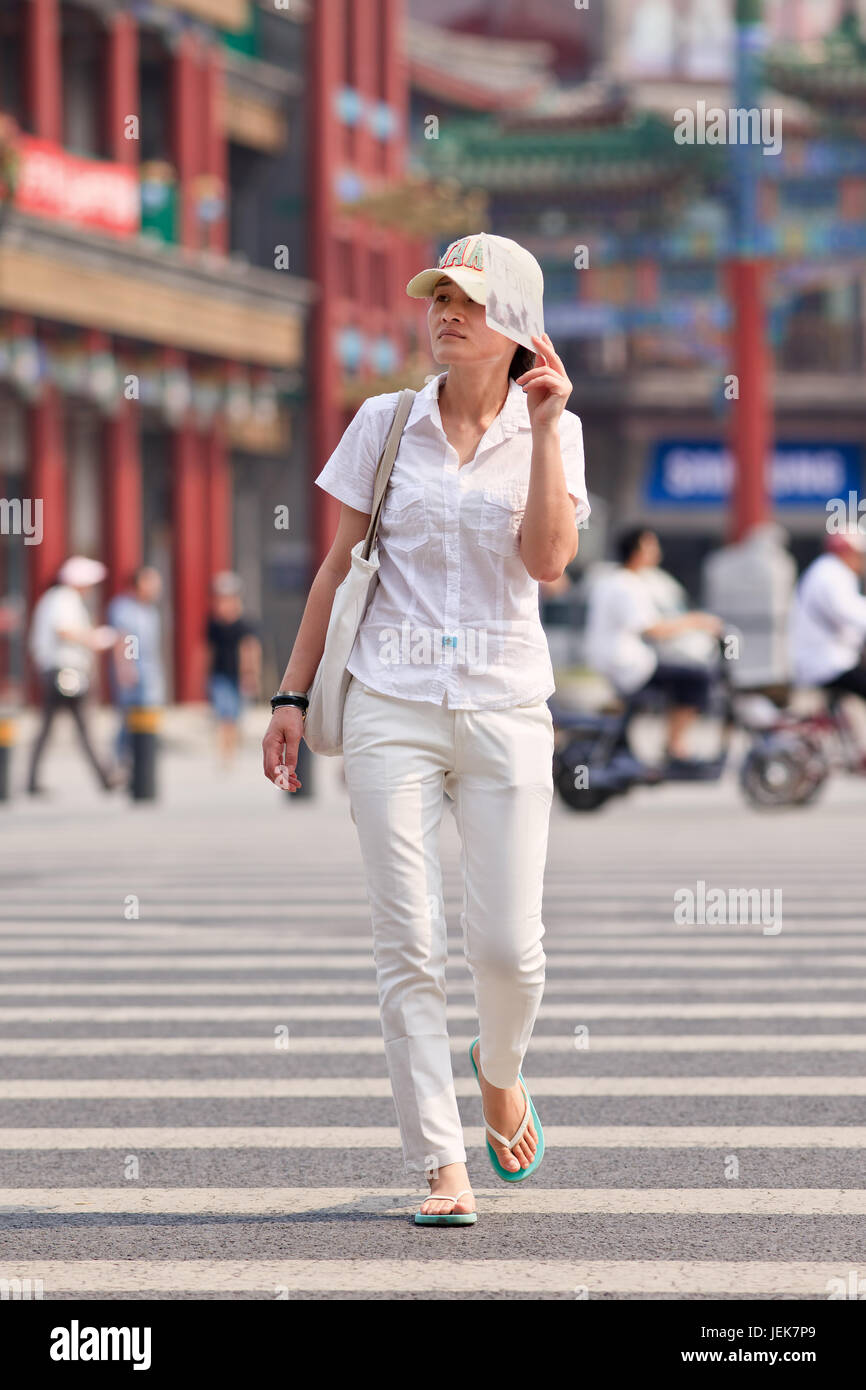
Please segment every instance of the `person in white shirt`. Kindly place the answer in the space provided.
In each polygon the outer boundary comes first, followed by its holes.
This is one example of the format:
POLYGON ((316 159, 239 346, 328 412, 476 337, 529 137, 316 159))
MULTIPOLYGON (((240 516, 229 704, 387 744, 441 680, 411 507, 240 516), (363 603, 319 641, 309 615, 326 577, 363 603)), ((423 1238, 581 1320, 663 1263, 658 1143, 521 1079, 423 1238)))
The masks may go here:
POLYGON ((866 536, 853 529, 828 536, 825 552, 808 566, 797 584, 789 618, 789 641, 794 684, 852 693, 866 701, 866 667, 862 661, 866 637, 866 599, 860 589, 860 579, 866 567, 866 536))
MULTIPOLYGON (((481 1036, 471 1055, 479 1074, 490 1161, 507 1182, 535 1172, 543 1153, 543 1135, 519 1076, 545 984, 541 908, 552 786, 553 724, 546 700, 556 687, 538 608, 538 582, 555 580, 578 552, 578 525, 588 514, 580 420, 564 409, 573 387, 548 335, 532 336, 534 354, 487 324, 483 244, 477 234, 452 243, 438 264, 412 278, 406 292, 430 300, 427 320, 433 357, 447 368, 417 393, 405 426, 381 514, 378 583, 351 655, 343 727, 344 772, 364 862, 372 916, 381 1019, 406 1171, 427 1175, 431 1191, 417 1218, 469 1224, 476 1218, 452 1073, 445 995, 446 932, 438 842, 444 797, 455 817, 463 852, 464 898, 461 920, 468 963, 474 977, 481 1036)), ((343 503, 336 539, 313 584, 282 684, 288 693, 308 690, 320 661, 334 592, 348 571, 350 550, 368 531, 376 466, 399 396, 393 392, 365 400, 315 482, 343 503)), ((294 789, 302 713, 292 706, 277 708, 263 742, 265 775, 278 786, 294 789)), ((536 259, 512 240, 494 238, 513 270, 540 291, 543 281, 536 259)))
POLYGON ((33 609, 29 642, 30 654, 40 678, 42 698, 42 723, 32 750, 28 780, 28 792, 32 795, 45 795, 45 789, 39 784, 39 768, 55 716, 59 710, 66 709, 74 719, 82 748, 102 787, 109 791, 119 784, 120 778, 105 766, 93 747, 85 718, 84 704, 93 674, 95 653, 112 647, 118 635, 111 627, 94 625, 82 597, 83 591, 101 582, 108 572, 102 562, 83 556, 71 556, 61 565, 54 583, 43 593, 33 609))
POLYGON ((672 701, 668 716, 667 754, 669 763, 691 761, 687 744, 689 728, 699 713, 707 709, 712 676, 708 667, 696 662, 661 660, 653 645, 693 631, 719 636, 724 624, 714 615, 698 611, 662 617, 654 580, 646 581, 645 574, 655 575, 662 556, 657 536, 649 527, 639 526, 627 530, 618 541, 619 565, 597 580, 589 590, 586 632, 586 648, 588 663, 608 678, 619 695, 627 698, 649 689, 661 689, 672 701))

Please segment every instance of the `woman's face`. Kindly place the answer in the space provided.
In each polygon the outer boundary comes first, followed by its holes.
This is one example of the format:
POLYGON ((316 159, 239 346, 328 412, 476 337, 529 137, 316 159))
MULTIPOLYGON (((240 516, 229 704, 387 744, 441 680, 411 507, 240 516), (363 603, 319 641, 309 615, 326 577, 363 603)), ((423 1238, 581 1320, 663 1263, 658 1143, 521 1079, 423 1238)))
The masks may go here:
POLYGON ((443 276, 434 287, 428 312, 428 324, 433 355, 437 363, 502 362, 508 367, 518 344, 490 327, 486 321, 484 305, 473 300, 447 276, 443 276))

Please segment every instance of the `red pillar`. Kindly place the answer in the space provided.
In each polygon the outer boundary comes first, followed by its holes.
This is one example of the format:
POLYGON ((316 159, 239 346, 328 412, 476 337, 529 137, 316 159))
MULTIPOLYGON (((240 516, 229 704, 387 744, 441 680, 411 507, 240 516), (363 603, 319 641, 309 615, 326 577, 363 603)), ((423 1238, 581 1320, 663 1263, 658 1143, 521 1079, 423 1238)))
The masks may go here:
POLYGON ((204 698, 204 632, 206 620, 208 587, 207 490, 201 437, 191 423, 185 423, 175 430, 172 442, 174 624, 174 698, 179 702, 198 700, 204 698))
MULTIPOLYGON (((58 389, 53 384, 47 384, 40 399, 28 408, 28 463, 27 496, 33 500, 34 508, 41 502, 42 520, 42 543, 28 548, 27 601, 28 613, 32 612, 33 605, 52 582, 59 566, 66 557, 67 539, 67 487, 62 405, 58 389)), ((27 683, 30 700, 38 700, 40 691, 32 669, 27 683)))
POLYGON ((172 143, 178 178, 179 216, 178 240, 182 246, 199 249, 199 229, 195 213, 194 180, 201 168, 200 150, 202 121, 199 106, 199 84, 198 80, 199 44, 189 33, 180 38, 173 60, 172 77, 172 143))
POLYGON ((140 139, 127 139, 127 118, 140 114, 138 59, 138 30, 134 17, 127 13, 116 13, 110 17, 108 31, 106 81, 106 112, 109 158, 124 165, 137 165, 140 158, 140 139))
POLYGON ((309 181, 311 208, 308 236, 310 274, 319 288, 319 297, 312 311, 310 338, 310 379, 313 384, 310 424, 310 514, 312 518, 312 574, 316 572, 329 548, 338 522, 339 504, 311 483, 338 442, 343 429, 339 401, 340 373, 335 354, 336 302, 339 290, 335 274, 333 235, 336 172, 340 162, 341 126, 335 113, 334 93, 343 82, 342 62, 345 18, 343 4, 316 4, 309 25, 311 96, 309 159, 309 181))
MULTIPOLYGON (((354 29, 356 44, 355 61, 356 87, 365 103, 378 101, 380 97, 376 87, 377 47, 382 41, 376 25, 376 6, 374 0, 352 0, 354 12, 354 29)), ((365 118, 356 125, 355 161, 356 167, 375 177, 381 176, 376 163, 375 146, 378 142, 365 118)))
POLYGON ((383 51, 384 73, 384 99, 396 114, 397 127, 393 135, 386 142, 386 172, 389 178, 399 178, 406 170, 407 131, 409 114, 408 52, 402 31, 405 20, 404 0, 384 0, 382 7, 382 27, 380 39, 383 51))
POLYGON ((207 536, 208 546, 207 569, 208 579, 218 572, 231 568, 233 551, 232 534, 232 474, 228 446, 223 428, 215 424, 203 438, 207 495, 207 536))
POLYGON ((142 562, 142 485, 140 439, 140 415, 137 403, 124 400, 118 414, 103 424, 103 478, 104 496, 103 559, 109 570, 105 591, 108 596, 120 592, 129 574, 142 562))
POLYGON ((29 407, 29 465, 28 496, 42 501, 43 537, 41 545, 30 547, 30 602, 35 601, 50 583, 58 567, 66 557, 67 535, 67 509, 66 466, 61 398, 57 386, 46 384, 40 399, 29 407))
MULTIPOLYGON (((208 48, 201 72, 204 147, 202 162, 203 171, 217 179, 221 183, 224 198, 228 199, 228 150, 225 132, 223 102, 224 67, 222 49, 218 44, 212 44, 208 48)), ((228 209, 226 205, 222 216, 207 226, 207 244, 211 250, 224 253, 228 251, 228 209)))
POLYGON ((770 512, 767 471, 772 435, 768 363, 762 289, 762 268, 756 261, 743 259, 731 263, 729 270, 733 314, 732 335, 732 369, 737 379, 738 397, 733 400, 731 442, 735 465, 734 489, 731 513, 732 539, 739 540, 757 525, 767 520, 770 512))
POLYGON ((59 0, 28 0, 25 9, 25 50, 27 107, 32 134, 61 144, 63 138, 61 57, 59 0))
POLYGON ((634 290, 637 302, 642 305, 653 305, 658 302, 659 294, 659 267, 657 263, 648 260, 639 262, 635 267, 634 280, 634 290))

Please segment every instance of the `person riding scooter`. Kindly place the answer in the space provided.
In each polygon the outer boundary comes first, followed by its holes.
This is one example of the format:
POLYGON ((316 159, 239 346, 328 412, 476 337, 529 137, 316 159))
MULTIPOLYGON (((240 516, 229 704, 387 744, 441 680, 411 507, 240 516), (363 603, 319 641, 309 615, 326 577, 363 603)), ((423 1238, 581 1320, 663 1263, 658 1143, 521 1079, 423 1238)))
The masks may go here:
POLYGON ((860 580, 866 568, 866 535, 853 528, 828 535, 824 552, 807 567, 797 585, 789 618, 789 645, 795 685, 819 686, 828 693, 850 694, 859 697, 859 702, 866 702, 866 662, 863 657, 866 638, 866 599, 860 589, 860 580))
POLYGON ((720 637, 725 627, 721 618, 698 610, 667 617, 661 615, 655 586, 645 578, 648 572, 656 573, 662 554, 657 535, 644 525, 627 530, 618 542, 619 565, 596 581, 589 592, 586 643, 588 663, 608 678, 619 695, 627 700, 652 689, 662 690, 670 699, 666 748, 668 770, 696 762, 689 752, 687 734, 696 717, 708 708, 713 679, 709 666, 661 658, 653 645, 692 631, 720 637))

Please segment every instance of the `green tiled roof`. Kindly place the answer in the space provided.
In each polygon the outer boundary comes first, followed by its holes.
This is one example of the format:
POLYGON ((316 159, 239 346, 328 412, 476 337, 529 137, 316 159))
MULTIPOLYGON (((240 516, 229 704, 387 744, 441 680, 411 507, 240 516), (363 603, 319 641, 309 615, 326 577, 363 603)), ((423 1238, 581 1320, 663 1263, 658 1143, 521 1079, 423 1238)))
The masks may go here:
POLYGON ((594 129, 538 131, 505 130, 493 119, 487 117, 449 123, 437 142, 431 142, 424 152, 426 166, 437 176, 454 175, 464 184, 477 184, 492 191, 509 189, 565 186, 602 187, 651 181, 656 174, 672 175, 714 171, 723 167, 725 154, 719 146, 677 145, 672 125, 651 114, 643 114, 629 125, 607 125, 594 129))
POLYGON ((764 66, 766 77, 777 89, 821 105, 858 107, 866 104, 866 41, 861 34, 857 17, 849 13, 826 38, 819 52, 804 52, 793 48, 772 50, 766 56, 764 66))

